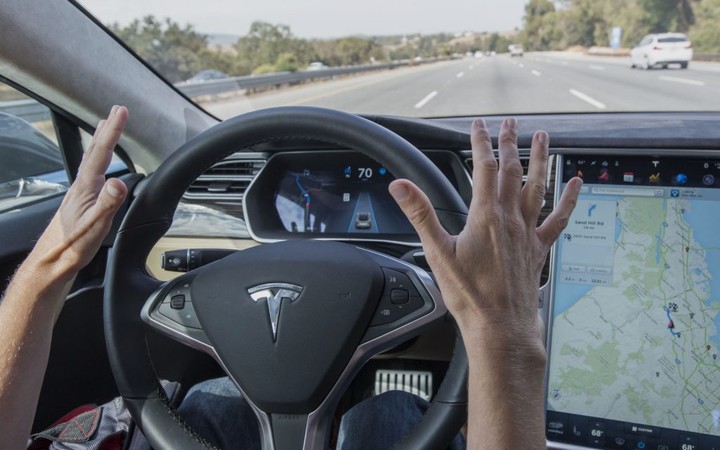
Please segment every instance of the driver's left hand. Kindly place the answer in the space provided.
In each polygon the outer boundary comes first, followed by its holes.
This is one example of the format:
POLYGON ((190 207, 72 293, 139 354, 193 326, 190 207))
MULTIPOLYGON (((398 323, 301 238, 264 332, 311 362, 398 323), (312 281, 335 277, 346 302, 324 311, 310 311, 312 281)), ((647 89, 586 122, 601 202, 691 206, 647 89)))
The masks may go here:
POLYGON ((54 279, 63 280, 70 279, 94 257, 112 224, 113 217, 122 204, 128 190, 123 182, 115 177, 105 181, 105 173, 113 156, 113 152, 128 119, 128 110, 122 106, 114 106, 107 119, 100 122, 89 146, 85 152, 76 179, 66 194, 60 207, 23 266, 28 267, 45 277, 49 275, 54 279))

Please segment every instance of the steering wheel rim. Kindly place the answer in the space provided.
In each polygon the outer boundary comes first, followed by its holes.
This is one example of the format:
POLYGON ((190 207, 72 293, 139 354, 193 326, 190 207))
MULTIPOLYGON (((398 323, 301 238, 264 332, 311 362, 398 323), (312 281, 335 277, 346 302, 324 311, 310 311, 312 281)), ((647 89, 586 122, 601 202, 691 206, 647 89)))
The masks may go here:
MULTIPOLYGON (((105 291, 104 318, 106 344, 116 384, 133 417, 154 447, 185 450, 209 448, 200 438, 185 426, 165 397, 156 379, 145 343, 146 326, 138 314, 148 299, 162 284, 147 273, 145 263, 148 252, 170 227, 175 209, 187 187, 211 165, 233 153, 261 143, 287 139, 318 140, 357 150, 381 163, 398 178, 408 178, 424 190, 435 207, 441 222, 450 233, 458 233, 465 224, 467 209, 457 192, 432 162, 411 144, 385 128, 355 115, 314 107, 283 107, 253 112, 227 120, 198 135, 172 154, 157 170, 135 198, 120 228, 110 260, 105 291)), ((400 448, 436 448, 449 442, 465 421, 467 400, 467 362, 463 345, 458 333, 454 354, 444 381, 419 426, 400 444, 400 448)))

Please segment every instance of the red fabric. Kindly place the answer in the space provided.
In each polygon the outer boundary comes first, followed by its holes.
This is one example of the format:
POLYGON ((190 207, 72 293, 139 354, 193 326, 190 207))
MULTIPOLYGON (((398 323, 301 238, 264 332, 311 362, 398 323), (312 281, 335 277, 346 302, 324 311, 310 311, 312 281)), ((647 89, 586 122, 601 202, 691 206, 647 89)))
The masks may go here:
MULTIPOLYGON (((67 413, 47 428, 52 428, 56 426, 69 421, 83 413, 96 409, 97 405, 88 404, 80 406, 67 413)), ((53 442, 47 439, 40 438, 32 441, 27 448, 29 450, 47 450, 53 442)), ((116 447, 110 447, 106 450, 115 450, 116 447)), ((116 448, 121 450, 121 446, 116 448)))

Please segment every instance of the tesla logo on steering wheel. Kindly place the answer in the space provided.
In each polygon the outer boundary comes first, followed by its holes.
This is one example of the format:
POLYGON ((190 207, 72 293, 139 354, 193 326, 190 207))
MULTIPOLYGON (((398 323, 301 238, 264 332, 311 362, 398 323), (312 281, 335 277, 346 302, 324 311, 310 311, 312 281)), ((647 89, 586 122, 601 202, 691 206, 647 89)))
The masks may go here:
POLYGON ((267 304, 272 330, 273 342, 276 341, 279 316, 283 298, 287 299, 291 302, 295 301, 301 294, 303 287, 287 283, 268 283, 249 288, 248 291, 252 300, 256 302, 265 299, 267 304))

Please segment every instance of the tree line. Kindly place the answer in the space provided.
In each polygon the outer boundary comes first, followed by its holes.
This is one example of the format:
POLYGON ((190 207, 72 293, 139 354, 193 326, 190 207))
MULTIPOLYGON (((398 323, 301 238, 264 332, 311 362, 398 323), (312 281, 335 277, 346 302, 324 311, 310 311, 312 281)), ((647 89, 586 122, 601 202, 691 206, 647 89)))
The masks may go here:
POLYGON ((254 22, 247 34, 239 38, 236 43, 225 48, 211 48, 207 35, 196 32, 191 25, 182 26, 168 18, 159 20, 153 16, 147 16, 125 25, 113 24, 108 27, 134 51, 171 82, 184 81, 201 70, 212 69, 234 76, 304 69, 311 61, 320 61, 329 66, 355 65, 387 60, 389 56, 381 45, 370 39, 351 37, 328 40, 309 40, 295 37, 287 25, 275 25, 264 22, 254 22))
POLYGON ((608 46, 612 27, 622 27, 622 47, 629 48, 633 47, 647 34, 665 32, 679 32, 688 34, 696 52, 720 53, 720 0, 561 0, 557 1, 543 0, 529 0, 525 7, 525 14, 520 39, 528 50, 563 50, 573 46, 608 46))
POLYGON ((294 35, 289 26, 272 24, 259 21, 252 24, 248 33, 240 38, 232 45, 221 48, 212 48, 209 44, 209 37, 194 30, 191 25, 181 25, 168 18, 163 19, 147 16, 121 27, 118 23, 109 25, 109 29, 168 80, 174 82, 186 80, 201 70, 211 69, 221 71, 231 76, 300 70, 306 68, 310 62, 317 61, 329 66, 341 66, 378 63, 401 60, 411 60, 417 58, 444 57, 478 51, 507 51, 508 39, 496 33, 484 33, 469 39, 458 39, 453 34, 442 33, 427 35, 420 34, 371 37, 347 37, 335 39, 303 39, 294 35))

